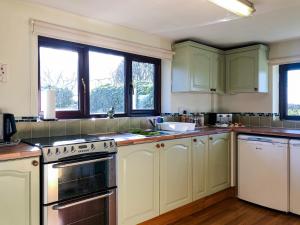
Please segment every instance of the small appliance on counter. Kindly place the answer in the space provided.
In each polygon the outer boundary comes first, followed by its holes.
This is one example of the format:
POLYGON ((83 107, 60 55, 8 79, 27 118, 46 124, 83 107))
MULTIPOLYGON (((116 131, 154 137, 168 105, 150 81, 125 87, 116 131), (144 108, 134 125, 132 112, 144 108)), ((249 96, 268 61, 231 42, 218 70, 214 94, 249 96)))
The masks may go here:
POLYGON ((15 119, 13 114, 5 113, 4 114, 0 114, 0 145, 3 144, 7 144, 11 143, 11 138, 16 132, 16 126, 15 119))
POLYGON ((232 119, 233 115, 230 113, 208 113, 208 116, 207 125, 217 127, 229 127, 232 123, 232 119))

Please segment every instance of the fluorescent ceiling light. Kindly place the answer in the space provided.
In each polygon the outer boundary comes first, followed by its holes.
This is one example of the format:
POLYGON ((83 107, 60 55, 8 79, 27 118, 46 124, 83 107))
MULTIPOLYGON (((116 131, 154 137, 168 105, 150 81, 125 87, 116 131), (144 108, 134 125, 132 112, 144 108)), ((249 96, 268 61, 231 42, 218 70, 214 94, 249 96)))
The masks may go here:
POLYGON ((249 16, 255 12, 255 9, 252 3, 247 0, 208 0, 211 2, 232 12, 240 16, 249 16))

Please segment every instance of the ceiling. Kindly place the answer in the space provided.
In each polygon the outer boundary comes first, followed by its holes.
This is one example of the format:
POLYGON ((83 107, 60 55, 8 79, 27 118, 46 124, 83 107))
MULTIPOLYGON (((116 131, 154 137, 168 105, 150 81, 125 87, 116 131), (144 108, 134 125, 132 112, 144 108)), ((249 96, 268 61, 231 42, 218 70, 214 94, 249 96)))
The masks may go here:
POLYGON ((204 43, 224 48, 256 42, 269 43, 300 37, 300 0, 253 0, 256 10, 253 16, 246 18, 240 18, 213 4, 205 0, 103 0, 23 0, 45 5, 77 14, 88 17, 144 31, 149 33, 158 35, 175 41, 185 39, 191 39, 200 41, 204 43))

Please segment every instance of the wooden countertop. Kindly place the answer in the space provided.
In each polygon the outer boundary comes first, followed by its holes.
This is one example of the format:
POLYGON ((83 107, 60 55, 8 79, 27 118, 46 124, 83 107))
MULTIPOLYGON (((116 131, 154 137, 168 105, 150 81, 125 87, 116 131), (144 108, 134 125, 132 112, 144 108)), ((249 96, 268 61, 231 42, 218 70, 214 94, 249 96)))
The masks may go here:
POLYGON ((198 136, 202 136, 206 135, 222 133, 230 132, 231 130, 232 129, 224 128, 204 128, 199 130, 184 132, 180 132, 172 134, 148 137, 148 136, 134 134, 128 133, 114 134, 110 134, 100 135, 98 136, 112 138, 116 141, 118 146, 125 146, 134 144, 138 144, 155 142, 168 140, 198 136))
POLYGON ((295 129, 277 128, 232 128, 234 129, 231 129, 237 133, 253 134, 258 135, 279 136, 277 137, 299 138, 300 138, 300 130, 295 129))
POLYGON ((36 157, 41 155, 41 152, 39 148, 28 145, 24 143, 20 143, 20 144, 13 146, 4 146, 0 147, 0 161, 14 159, 25 158, 32 157, 36 157))

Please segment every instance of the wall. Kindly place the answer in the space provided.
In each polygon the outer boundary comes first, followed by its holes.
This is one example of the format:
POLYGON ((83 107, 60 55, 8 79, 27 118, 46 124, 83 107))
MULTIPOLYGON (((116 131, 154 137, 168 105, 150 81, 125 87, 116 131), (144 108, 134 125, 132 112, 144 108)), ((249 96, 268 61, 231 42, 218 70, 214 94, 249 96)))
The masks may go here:
POLYGON ((0 19, 2 22, 0 25, 1 35, 0 40, 0 62, 8 64, 9 74, 7 83, 0 83, 0 109, 4 112, 10 112, 14 113, 18 116, 36 116, 37 112, 37 98, 31 100, 32 92, 38 92, 31 87, 37 87, 31 79, 31 75, 35 73, 36 68, 32 68, 33 63, 32 61, 33 55, 32 42, 32 37, 29 20, 31 18, 69 27, 118 38, 148 45, 161 48, 170 49, 171 45, 170 41, 156 36, 127 28, 102 22, 97 21, 58 10, 46 7, 31 4, 16 0, 0 0, 0 19))

